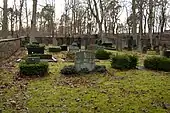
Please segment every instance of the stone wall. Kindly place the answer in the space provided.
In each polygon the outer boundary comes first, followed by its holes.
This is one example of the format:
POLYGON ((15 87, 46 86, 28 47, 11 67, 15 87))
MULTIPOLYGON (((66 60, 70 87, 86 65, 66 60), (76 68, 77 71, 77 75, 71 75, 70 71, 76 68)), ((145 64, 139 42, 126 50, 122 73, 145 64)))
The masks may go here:
POLYGON ((21 45, 21 38, 16 38, 18 39, 14 38, 16 39, 4 39, 0 40, 0 61, 1 61, 8 58, 12 55, 18 50, 20 49, 21 45))
MULTIPOLYGON (((74 42, 76 42, 80 40, 81 40, 81 44, 84 45, 85 45, 86 42, 89 44, 87 45, 91 44, 95 44, 96 38, 94 37, 89 38, 87 37, 67 37, 69 38, 61 37, 54 37, 58 44, 59 45, 65 44, 70 45, 74 42)), ((53 44, 53 38, 51 37, 35 37, 36 41, 40 43, 47 44, 45 45, 52 44, 53 44)))

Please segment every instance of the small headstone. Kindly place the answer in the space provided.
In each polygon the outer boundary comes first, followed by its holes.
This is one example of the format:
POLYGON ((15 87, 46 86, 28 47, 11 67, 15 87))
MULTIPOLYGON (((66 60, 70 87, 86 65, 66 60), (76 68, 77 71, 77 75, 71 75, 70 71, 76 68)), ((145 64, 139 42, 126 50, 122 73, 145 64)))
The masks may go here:
POLYGON ((81 69, 85 69, 86 68, 90 71, 94 70, 95 68, 95 53, 90 51, 81 51, 76 53, 75 66, 77 71, 81 71, 81 69))

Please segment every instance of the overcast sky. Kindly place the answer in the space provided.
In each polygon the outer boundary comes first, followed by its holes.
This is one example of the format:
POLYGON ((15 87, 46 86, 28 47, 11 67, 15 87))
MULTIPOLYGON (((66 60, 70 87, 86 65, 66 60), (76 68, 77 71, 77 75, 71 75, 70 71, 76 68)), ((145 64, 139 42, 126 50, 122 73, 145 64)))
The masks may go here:
MULTIPOLYGON (((56 20, 59 19, 64 12, 64 2, 65 0, 53 0, 54 2, 55 1, 55 6, 56 20)), ((52 0, 42 0, 38 0, 38 10, 39 12, 43 5, 44 7, 47 1, 48 4, 49 3, 51 2, 52 0)), ((124 9, 121 14, 120 19, 121 22, 125 22, 126 20, 126 14, 125 9, 124 9)), ((27 0, 28 4, 27 3, 28 7, 28 10, 31 11, 32 11, 32 0, 27 0)), ((8 7, 13 7, 14 1, 15 0, 8 0, 8 7)), ((3 7, 3 0, 0 0, 0 6, 3 7)), ((18 7, 19 9, 19 1, 21 0, 16 0, 18 7)), ((31 15, 29 18, 31 19, 31 15)))
MULTIPOLYGON (((55 6, 56 17, 59 18, 60 18, 60 16, 64 11, 64 0, 55 0, 56 6, 55 4, 56 8, 55 6)), ((49 3, 53 0, 38 0, 38 9, 40 9, 40 6, 43 5, 43 7, 46 2, 49 3)), ((28 6, 29 10, 32 10, 32 0, 27 0, 28 2, 28 6)), ((8 0, 8 7, 12 7, 14 0, 8 0)), ((0 0, 0 6, 3 7, 3 0, 0 0)), ((17 1, 18 4, 19 2, 19 0, 15 0, 17 1)))

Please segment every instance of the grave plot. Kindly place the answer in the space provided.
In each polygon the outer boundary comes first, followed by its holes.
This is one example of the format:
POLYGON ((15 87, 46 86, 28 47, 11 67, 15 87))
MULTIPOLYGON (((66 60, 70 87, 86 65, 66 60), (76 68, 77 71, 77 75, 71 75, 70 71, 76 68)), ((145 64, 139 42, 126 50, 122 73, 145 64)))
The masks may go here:
POLYGON ((81 52, 76 52, 75 57, 74 65, 65 66, 61 71, 61 74, 68 75, 86 74, 88 74, 92 72, 96 72, 103 73, 107 71, 105 66, 99 66, 95 64, 95 53, 91 51, 79 51, 81 52))

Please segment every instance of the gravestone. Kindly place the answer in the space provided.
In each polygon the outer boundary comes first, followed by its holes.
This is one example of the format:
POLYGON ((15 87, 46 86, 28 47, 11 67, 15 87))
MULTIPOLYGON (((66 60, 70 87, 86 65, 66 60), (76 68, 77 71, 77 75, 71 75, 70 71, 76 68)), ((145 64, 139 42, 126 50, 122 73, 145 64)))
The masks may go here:
POLYGON ((78 52, 79 51, 79 47, 78 46, 74 46, 72 45, 70 46, 69 47, 69 52, 74 53, 78 52))
POLYGON ((40 61, 40 57, 28 57, 26 60, 27 63, 36 64, 34 63, 39 63, 40 61))
POLYGON ((58 42, 54 36, 53 38, 53 45, 56 46, 58 45, 58 42))
POLYGON ((90 51, 81 51, 76 53, 75 62, 75 66, 77 71, 82 71, 80 70, 86 68, 90 71, 94 70, 95 66, 95 53, 90 51))

